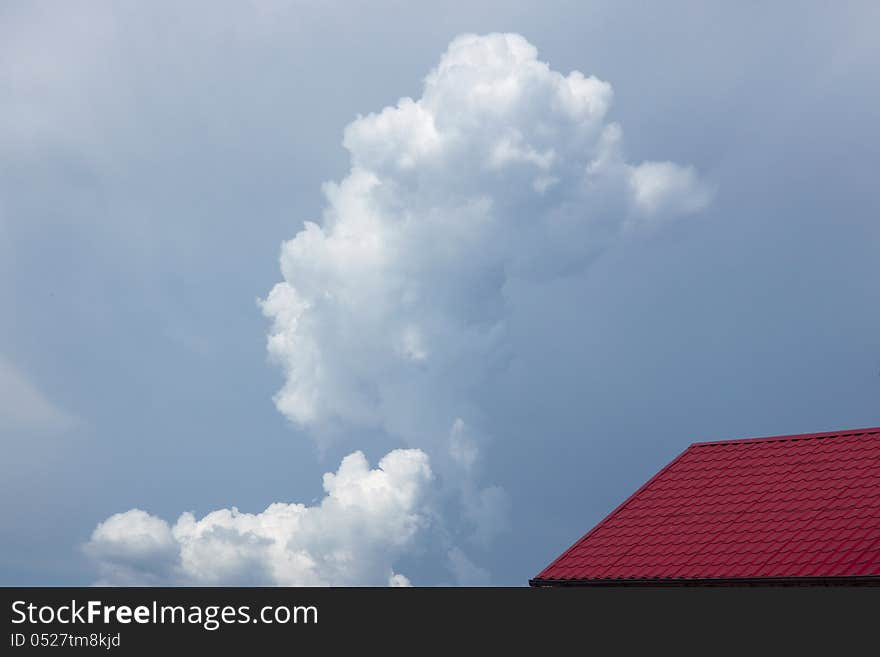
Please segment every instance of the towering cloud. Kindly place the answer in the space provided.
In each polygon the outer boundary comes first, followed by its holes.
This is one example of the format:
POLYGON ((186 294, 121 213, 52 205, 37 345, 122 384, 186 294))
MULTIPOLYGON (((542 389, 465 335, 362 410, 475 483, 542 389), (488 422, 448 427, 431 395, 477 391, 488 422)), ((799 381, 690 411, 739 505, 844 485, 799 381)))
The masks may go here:
POLYGON ((621 127, 605 120, 613 96, 610 84, 576 71, 564 76, 537 59, 536 49, 518 34, 457 37, 426 79, 421 99, 402 98, 397 105, 354 121, 345 130, 344 144, 350 153, 352 168, 345 180, 324 186, 327 205, 320 223, 307 222, 303 231, 282 247, 281 266, 285 280, 275 286, 262 306, 273 322, 268 351, 286 371, 286 383, 275 399, 279 410, 296 423, 310 428, 320 441, 336 426, 376 426, 410 443, 449 453, 464 466, 473 462, 479 449, 470 392, 493 376, 508 345, 504 328, 514 286, 582 268, 617 239, 678 214, 702 209, 710 195, 693 170, 665 161, 628 165, 621 152, 621 127))
MULTIPOLYGON (((608 83, 576 71, 563 76, 538 59, 536 49, 518 34, 457 37, 425 80, 422 95, 353 121, 346 129, 343 144, 350 153, 351 169, 343 180, 325 185, 326 206, 319 222, 306 222, 302 231, 282 246, 282 279, 260 304, 272 324, 267 349, 285 373, 285 383, 274 399, 279 411, 325 446, 341 435, 382 435, 430 459, 437 476, 436 514, 419 513, 417 496, 407 496, 407 504, 389 510, 421 518, 431 514, 446 540, 443 552, 449 571, 461 581, 487 581, 485 568, 470 561, 466 546, 488 545, 507 523, 505 491, 482 481, 488 440, 502 441, 478 395, 499 380, 519 346, 510 331, 510 319, 526 289, 583 272, 595 258, 621 240, 637 237, 676 217, 701 210, 712 194, 693 169, 668 162, 628 163, 623 155, 621 127, 607 119, 613 91, 608 83)), ((181 553, 176 568, 198 581, 234 580, 241 561, 237 555, 227 567, 226 555, 246 554, 264 566, 273 581, 352 583, 390 577, 391 562, 370 557, 350 570, 322 552, 321 528, 338 537, 339 523, 315 523, 301 540, 300 508, 277 504, 258 516, 219 511, 198 522, 184 515, 166 537, 151 542, 162 555, 169 544, 181 553), (186 555, 220 554, 207 560, 186 555), (299 557, 303 540, 308 557, 299 557)), ((122 515, 98 527, 92 548, 98 556, 115 522, 147 523, 143 517, 122 515)), ((357 540, 358 513, 369 513, 369 504, 344 515, 345 535, 357 540)), ((417 533, 419 522, 407 523, 396 529, 405 538, 417 533)))

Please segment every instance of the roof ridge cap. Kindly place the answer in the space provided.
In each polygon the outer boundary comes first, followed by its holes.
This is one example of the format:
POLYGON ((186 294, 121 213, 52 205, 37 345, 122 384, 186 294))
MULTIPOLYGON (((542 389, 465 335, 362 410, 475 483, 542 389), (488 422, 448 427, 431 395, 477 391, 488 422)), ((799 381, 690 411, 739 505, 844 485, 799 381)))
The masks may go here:
POLYGON ((693 448, 726 445, 731 444, 744 444, 760 442, 779 442, 809 440, 815 440, 839 437, 846 437, 860 435, 869 435, 880 434, 880 427, 870 427, 858 429, 850 429, 826 432, 803 434, 780 435, 772 436, 728 439, 724 439, 712 441, 703 441, 691 443, 687 449, 693 448))

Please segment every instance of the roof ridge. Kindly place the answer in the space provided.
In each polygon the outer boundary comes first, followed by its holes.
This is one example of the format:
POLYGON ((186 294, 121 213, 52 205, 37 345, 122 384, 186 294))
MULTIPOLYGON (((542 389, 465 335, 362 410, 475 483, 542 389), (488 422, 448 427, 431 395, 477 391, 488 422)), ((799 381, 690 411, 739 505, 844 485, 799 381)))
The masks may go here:
POLYGON ((717 446, 731 444, 739 444, 761 442, 778 442, 821 439, 862 435, 867 435, 880 434, 880 427, 867 427, 869 428, 852 429, 815 433, 802 434, 780 435, 773 436, 729 439, 695 442, 690 445, 687 449, 698 447, 717 446))

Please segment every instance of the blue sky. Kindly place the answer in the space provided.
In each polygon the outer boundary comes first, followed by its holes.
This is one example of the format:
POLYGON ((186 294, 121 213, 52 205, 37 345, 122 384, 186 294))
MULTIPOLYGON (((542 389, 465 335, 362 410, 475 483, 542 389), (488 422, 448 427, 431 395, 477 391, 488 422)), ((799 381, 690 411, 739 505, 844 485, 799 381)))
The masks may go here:
MULTIPOLYGON (((880 425, 880 289, 875 268, 880 236, 875 164, 880 159, 877 9, 872 3, 846 3, 831 9, 816 3, 669 3, 645 8, 634 3, 187 3, 91 3, 83 8, 11 1, 0 12, 0 336, 0 512, 0 582, 7 584, 84 584, 96 581, 249 581, 246 573, 275 572, 278 557, 255 552, 223 573, 182 577, 175 563, 182 544, 199 549, 230 547, 168 530, 186 510, 197 520, 219 508, 258 514, 275 502, 297 502, 321 510, 302 549, 313 557, 336 549, 358 555, 357 568, 320 577, 354 583, 403 573, 414 585, 480 581, 520 585, 692 441, 880 425), (463 182, 448 172, 466 170, 470 159, 415 160, 420 184, 398 166, 411 140, 364 122, 343 137, 345 127, 408 96, 431 106, 436 125, 468 126, 452 122, 456 91, 472 89, 472 78, 450 78, 432 102, 422 85, 458 34, 520 33, 554 72, 593 75, 614 90, 598 126, 621 125, 621 163, 671 162, 694 173, 656 213, 628 205, 626 169, 614 170, 598 197, 578 197, 565 176, 595 157, 596 140, 560 123, 561 139, 522 157, 538 167, 553 147, 551 196, 529 191, 528 162, 505 177, 480 171, 463 182), (260 304, 278 282, 342 294, 377 271, 369 262, 357 276, 318 261, 309 245, 279 268, 281 246, 332 207, 321 184, 349 177, 351 157, 407 192, 383 202, 422 218, 437 210, 436 233, 403 233, 393 279, 419 282, 423 301, 373 317, 358 305, 330 305, 308 325, 332 378, 302 382, 322 399, 315 413, 272 399, 305 361, 283 349, 269 358, 266 335, 279 332, 260 304), (368 518, 406 541, 351 543, 359 507, 345 507, 343 491, 398 490, 396 471, 421 494, 368 518), (449 199, 494 199, 488 231, 460 259, 431 259, 463 208, 449 199), (323 489, 321 477, 357 449, 365 453, 365 470, 353 461, 352 488, 323 489), (397 449, 423 450, 430 460, 431 484, 413 460, 377 469, 381 457, 397 449), (92 535, 99 523, 136 507, 151 516, 125 516, 149 545, 129 545, 124 522, 92 535), (399 329, 412 371, 376 345, 399 329), (455 464, 469 445, 478 451, 478 463, 462 475, 455 464), (661 218, 614 240, 608 228, 661 218), (376 356, 362 362, 340 356, 351 343, 376 356), (559 207, 571 234, 541 222, 559 207), (381 412, 362 404, 360 384, 383 403, 381 412), (554 206, 553 184, 579 203, 554 206), (493 297, 498 270, 510 284, 493 297), (579 207, 598 223, 577 224, 579 207), (460 449, 442 452, 447 438, 460 449)), ((537 91, 530 104, 515 105, 498 125, 523 131, 558 116, 537 91)), ((230 516, 224 529, 249 537, 247 521, 230 516)), ((386 276, 355 301, 388 288, 386 276)), ((482 136, 463 146, 481 154, 482 136)))

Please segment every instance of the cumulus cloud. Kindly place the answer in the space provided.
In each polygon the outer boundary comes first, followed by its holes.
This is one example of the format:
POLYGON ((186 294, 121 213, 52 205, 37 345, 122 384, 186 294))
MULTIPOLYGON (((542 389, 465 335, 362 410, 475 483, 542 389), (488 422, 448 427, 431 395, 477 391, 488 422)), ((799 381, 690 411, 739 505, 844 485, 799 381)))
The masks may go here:
MULTIPOLYGON (((325 440, 334 424, 377 427, 414 444, 439 449, 444 436, 459 436, 464 423, 477 435, 470 391, 486 382, 507 347, 505 328, 512 286, 585 266, 625 232, 625 227, 698 210, 707 204, 710 194, 693 169, 666 162, 627 163, 622 155, 620 127, 605 120, 613 97, 610 84, 576 71, 564 76, 537 58, 537 50, 518 34, 457 37, 425 81, 422 96, 355 120, 345 130, 344 144, 350 153, 352 169, 343 181, 325 185, 326 206, 320 223, 306 222, 304 229, 282 247, 281 267, 284 278, 262 303, 265 314, 273 320, 267 349, 284 370, 287 378, 275 401, 280 412, 325 440)), ((454 441, 455 460, 473 461, 473 449, 454 441)))
POLYGON ((392 569, 399 557, 413 548, 431 524, 430 484, 433 476, 427 455, 418 449, 390 451, 373 470, 361 451, 345 456, 336 472, 324 474, 323 484, 326 495, 318 505, 275 503, 259 514, 242 513, 235 508, 216 510, 199 519, 187 511, 173 524, 136 508, 113 515, 96 527, 84 551, 98 564, 101 585, 150 585, 173 584, 198 585, 373 585, 410 586, 410 579, 392 569))
POLYGON ((705 208, 712 193, 692 168, 668 162, 628 163, 623 155, 621 127, 606 120, 613 96, 611 84, 576 71, 563 75, 538 59, 535 47, 518 34, 457 37, 425 80, 420 99, 405 98, 379 112, 358 118, 346 128, 343 143, 350 154, 351 170, 342 181, 325 185, 326 205, 320 222, 306 222, 302 231, 283 245, 280 262, 283 278, 261 304, 272 325, 267 350, 285 372, 285 383, 274 399, 279 410, 324 445, 345 430, 372 428, 427 451, 443 476, 461 491, 462 519, 470 519, 470 533, 486 542, 493 527, 504 528, 502 490, 477 485, 478 462, 493 433, 475 394, 502 375, 514 348, 507 326, 519 288, 583 271, 599 254, 639 230, 705 208))

